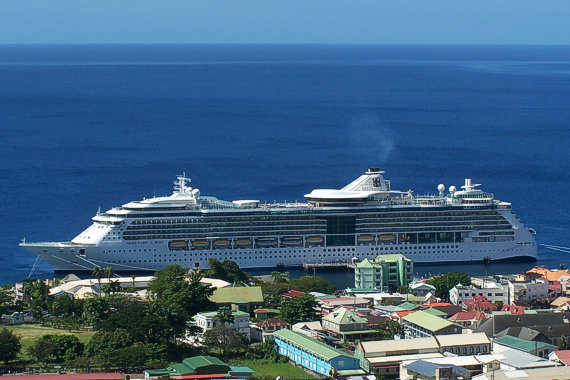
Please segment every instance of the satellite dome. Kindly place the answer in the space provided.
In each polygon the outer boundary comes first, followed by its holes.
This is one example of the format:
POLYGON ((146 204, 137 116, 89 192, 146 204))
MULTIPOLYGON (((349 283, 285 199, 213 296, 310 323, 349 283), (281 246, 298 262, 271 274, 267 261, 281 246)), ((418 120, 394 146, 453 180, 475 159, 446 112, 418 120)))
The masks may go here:
POLYGON ((445 185, 443 184, 439 184, 437 188, 440 193, 443 193, 445 189, 445 185))
POLYGON ((193 189, 192 192, 192 196, 197 197, 201 194, 200 193, 199 189, 193 189))
POLYGON ((456 192, 456 187, 454 186, 450 186, 449 188, 449 192, 452 194, 456 192))

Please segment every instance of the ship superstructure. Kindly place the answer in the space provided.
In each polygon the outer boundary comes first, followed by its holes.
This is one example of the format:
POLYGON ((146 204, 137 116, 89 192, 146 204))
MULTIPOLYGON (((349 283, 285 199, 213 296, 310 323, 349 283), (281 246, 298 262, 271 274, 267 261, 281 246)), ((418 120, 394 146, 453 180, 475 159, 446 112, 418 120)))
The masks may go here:
POLYGON ((440 184, 436 196, 416 196, 411 190, 404 192, 392 190, 390 181, 385 179, 381 170, 372 168, 342 189, 317 189, 305 195, 306 203, 261 203, 257 200, 225 201, 203 195, 189 185, 190 180, 184 174, 176 178, 173 195, 134 201, 93 216, 93 224, 70 242, 23 243, 19 244, 49 263, 57 270, 90 270, 96 265, 104 267, 111 266, 116 271, 157 270, 174 263, 194 269, 208 268, 208 259, 213 258, 234 260, 241 268, 255 268, 283 266, 299 266, 305 263, 342 261, 395 253, 401 253, 418 263, 430 263, 511 260, 536 260, 537 247, 531 230, 527 229, 512 211, 510 203, 495 200, 493 194, 484 192, 467 178, 460 191, 452 185, 445 194, 445 186, 440 184))

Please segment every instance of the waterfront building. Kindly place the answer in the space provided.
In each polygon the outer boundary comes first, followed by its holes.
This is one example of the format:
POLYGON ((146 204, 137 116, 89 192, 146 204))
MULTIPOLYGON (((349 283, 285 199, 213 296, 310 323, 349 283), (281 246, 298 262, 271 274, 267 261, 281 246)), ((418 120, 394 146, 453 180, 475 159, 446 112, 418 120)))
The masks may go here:
POLYGON ((342 375, 343 371, 359 372, 364 373, 360 369, 359 362, 355 357, 343 351, 334 348, 322 342, 310 338, 300 333, 285 329, 274 332, 274 340, 279 353, 286 356, 297 365, 324 376, 329 376, 335 373, 342 375))
POLYGON ((380 291, 394 291, 400 286, 407 286, 413 281, 413 261, 400 254, 389 254, 378 256, 372 260, 366 258, 360 262, 355 264, 355 288, 372 289, 376 289, 380 291))
POLYGON ((423 338, 438 335, 454 334, 461 333, 463 327, 447 320, 433 315, 424 311, 417 311, 403 317, 402 320, 405 327, 405 339, 416 338, 423 338))
MULTIPOLYGON (((249 314, 238 310, 231 310, 234 320, 230 325, 236 328, 238 331, 246 336, 248 340, 251 340, 250 326, 249 319, 249 314)), ((218 312, 212 311, 214 312, 202 312, 197 314, 194 318, 195 324, 199 327, 205 332, 212 329, 220 323, 217 319, 218 312)))

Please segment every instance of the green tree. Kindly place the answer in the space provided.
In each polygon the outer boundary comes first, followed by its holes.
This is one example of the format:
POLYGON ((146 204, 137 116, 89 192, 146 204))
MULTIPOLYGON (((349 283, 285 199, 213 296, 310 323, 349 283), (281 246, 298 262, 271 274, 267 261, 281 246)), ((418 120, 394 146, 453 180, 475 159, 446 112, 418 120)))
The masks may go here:
POLYGON ((449 298, 449 290, 455 286, 461 284, 467 286, 471 285, 471 281, 470 277, 466 274, 461 272, 450 272, 445 274, 432 278, 426 281, 427 284, 433 285, 436 289, 436 297, 446 300, 450 299, 449 298))
POLYGON ((497 310, 501 310, 504 305, 503 301, 497 301, 493 303, 497 306, 497 310))
POLYGON ((30 345, 27 350, 28 355, 36 359, 41 365, 46 366, 49 364, 62 364, 66 361, 70 361, 79 357, 83 354, 84 346, 75 335, 48 335, 50 334, 41 336, 31 347, 30 345))
POLYGON ((117 329, 113 331, 99 331, 95 333, 87 345, 85 351, 87 356, 92 357, 97 355, 105 351, 112 351, 130 346, 133 342, 132 338, 126 330, 121 329, 117 329))
POLYGON ((105 278, 106 276, 109 282, 114 275, 114 271, 112 267, 108 266, 109 267, 105 267, 104 270, 105 278))
POLYGON ((305 292, 318 292, 328 294, 332 294, 337 288, 331 283, 320 277, 316 276, 304 276, 296 279, 290 279, 288 282, 290 289, 293 289, 305 292))
POLYGON ((235 327, 223 324, 219 324, 212 329, 205 332, 204 335, 204 345, 211 351, 218 351, 224 356, 231 353, 236 354, 245 351, 248 343, 246 337, 235 328, 235 327))
POLYGON ((99 325, 99 331, 112 331, 116 329, 122 329, 128 332, 134 342, 145 343, 164 343, 170 336, 166 331, 163 320, 157 314, 152 311, 148 304, 144 303, 137 303, 124 308, 111 315, 99 325))
POLYGON ((100 297, 101 295, 102 289, 101 284, 101 280, 105 275, 105 269, 101 267, 95 265, 92 271, 92 275, 96 278, 98 282, 98 288, 100 297))
POLYGON ((120 284, 119 280, 114 281, 110 280, 107 284, 103 285, 102 291, 107 294, 117 293, 122 291, 122 287, 120 284))
POLYGON ((271 274, 272 282, 275 283, 284 283, 288 282, 289 278, 289 272, 273 271, 271 274))
POLYGON ((21 337, 17 335, 13 332, 4 327, 0 331, 0 361, 3 361, 5 365, 9 361, 16 359, 22 348, 21 341, 21 337))
POLYGON ((306 322, 318 320, 319 316, 316 309, 317 305, 317 302, 313 296, 309 294, 302 295, 282 300, 280 312, 281 318, 290 324, 294 324, 300 322, 306 322))
POLYGON ((23 280, 23 287, 24 299, 26 302, 28 308, 32 313, 38 319, 42 318, 42 312, 47 309, 47 303, 49 292, 49 286, 45 282, 35 279, 27 278, 23 280))
POLYGON ((233 261, 229 260, 225 260, 221 262, 214 258, 209 258, 209 266, 210 268, 207 272, 207 277, 220 279, 234 284, 249 284, 251 280, 251 276, 245 272, 233 261))
POLYGON ((14 289, 13 291, 12 285, 3 285, 5 286, 0 286, 0 314, 5 313, 12 308, 13 305, 15 300, 14 293, 14 289))
POLYGON ((378 340, 390 340, 394 339, 394 335, 400 334, 403 330, 403 326, 399 323, 395 321, 391 320, 387 320, 379 323, 378 334, 378 340))
POLYGON ((220 307, 215 317, 215 319, 221 323, 233 324, 235 319, 234 320, 234 315, 231 310, 227 307, 220 307))
POLYGON ((274 304, 278 304, 281 299, 281 295, 285 293, 290 289, 288 283, 272 283, 262 282, 261 286, 264 297, 265 303, 269 305, 273 303, 274 304))
POLYGON ((88 324, 96 327, 104 320, 108 317, 110 307, 109 302, 106 298, 100 297, 89 297, 84 300, 83 309, 83 317, 84 321, 88 324))
POLYGON ((264 343, 252 345, 249 347, 245 355, 246 358, 251 359, 267 359, 271 360, 275 362, 287 362, 288 358, 285 356, 279 354, 275 348, 275 344, 273 340, 266 340, 264 343))
POLYGON ((177 264, 172 264, 156 272, 154 278, 150 281, 148 289, 148 295, 150 302, 151 312, 155 313, 163 320, 166 330, 171 337, 180 336, 184 334, 186 327, 186 322, 194 315, 198 312, 205 309, 211 305, 208 297, 212 295, 213 290, 210 286, 200 282, 202 277, 196 273, 188 274, 184 268, 177 264))

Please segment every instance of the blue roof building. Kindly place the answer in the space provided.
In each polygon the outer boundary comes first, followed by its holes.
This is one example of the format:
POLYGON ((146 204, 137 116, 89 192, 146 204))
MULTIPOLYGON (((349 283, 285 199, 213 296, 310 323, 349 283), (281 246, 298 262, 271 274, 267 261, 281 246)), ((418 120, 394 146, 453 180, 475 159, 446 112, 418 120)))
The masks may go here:
POLYGON ((322 342, 310 338, 302 334, 286 329, 282 329, 274 333, 274 340, 279 353, 286 356, 295 363, 321 375, 328 376, 333 373, 344 374, 362 374, 365 372, 360 369, 359 360, 349 354, 334 348, 322 342))

